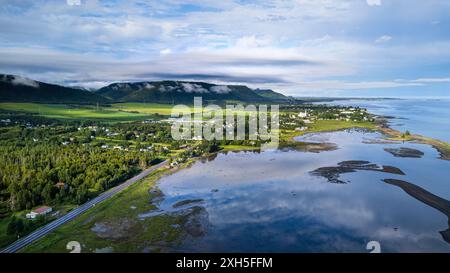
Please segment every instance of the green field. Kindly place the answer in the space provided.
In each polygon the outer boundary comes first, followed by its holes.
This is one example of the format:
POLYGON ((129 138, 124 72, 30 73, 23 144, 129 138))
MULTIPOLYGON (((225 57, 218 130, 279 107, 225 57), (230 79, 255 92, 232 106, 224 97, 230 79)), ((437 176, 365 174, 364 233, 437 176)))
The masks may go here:
MULTIPOLYGON (((167 104, 145 103, 119 103, 108 106, 80 105, 58 104, 21 103, 0 103, 0 110, 8 111, 21 112, 32 114, 43 117, 60 120, 92 120, 108 122, 126 122, 143 120, 148 119, 157 119, 170 117, 173 105, 167 104)), ((248 112, 242 111, 236 111, 235 114, 242 115, 248 114, 248 112)), ((195 112, 194 108, 190 106, 191 113, 195 112)))
MULTIPOLYGON (((117 103, 112 105, 112 108, 133 113, 138 112, 144 114, 156 114, 170 116, 174 105, 168 104, 146 103, 117 103)), ((248 114, 251 112, 245 111, 234 111, 235 114, 240 115, 248 114)), ((188 106, 192 113, 200 112, 192 106, 188 106)), ((225 114, 225 107, 224 106, 222 113, 225 114)))
POLYGON ((141 113, 133 113, 120 111, 116 108, 108 107, 84 106, 59 104, 49 104, 27 103, 0 103, 0 109, 10 111, 31 113, 40 116, 53 119, 64 120, 91 120, 114 121, 127 121, 144 120, 152 117, 152 115, 141 113))
POLYGON ((370 122, 359 122, 351 121, 331 120, 318 120, 312 124, 308 125, 308 130, 304 133, 319 132, 336 131, 345 129, 354 128, 362 128, 366 129, 375 130, 376 129, 376 125, 374 123, 370 122))
POLYGON ((167 104, 145 103, 118 103, 112 105, 112 108, 115 109, 128 112, 138 112, 142 114, 153 114, 166 115, 170 115, 173 107, 173 105, 167 104))
POLYGON ((376 125, 372 122, 357 122, 353 121, 331 120, 318 120, 313 123, 307 125, 308 129, 304 131, 283 130, 281 134, 281 139, 285 141, 292 141, 292 138, 298 136, 310 133, 326 132, 343 130, 353 128, 360 128, 370 130, 375 130, 377 129, 376 125))
POLYGON ((252 146, 240 145, 223 145, 225 146, 221 146, 223 152, 224 151, 251 151, 258 150, 261 148, 259 147, 252 146))

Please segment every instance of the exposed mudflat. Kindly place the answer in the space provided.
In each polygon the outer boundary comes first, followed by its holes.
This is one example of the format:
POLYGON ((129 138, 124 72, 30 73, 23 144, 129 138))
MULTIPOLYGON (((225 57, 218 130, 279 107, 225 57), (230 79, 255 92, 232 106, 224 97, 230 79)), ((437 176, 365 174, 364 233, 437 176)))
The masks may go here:
POLYGON ((184 212, 188 215, 186 215, 186 219, 184 223, 183 222, 183 227, 188 234, 194 237, 200 237, 205 235, 207 231, 209 224, 209 215, 205 208, 199 206, 195 206, 184 212))
POLYGON ((397 144, 400 142, 398 141, 391 140, 385 139, 364 139, 362 142, 362 143, 367 144, 397 144))
POLYGON ((345 184, 350 182, 348 181, 344 181, 340 179, 340 175, 346 173, 356 172, 357 170, 368 171, 374 171, 395 174, 400 175, 404 175, 404 172, 399 169, 399 168, 391 166, 380 166, 376 164, 372 163, 368 161, 354 160, 349 161, 345 161, 338 163, 338 166, 322 167, 310 172, 312 175, 319 176, 327 178, 328 182, 332 183, 345 184))
POLYGON ((128 219, 125 218, 113 223, 101 222, 93 224, 95 225, 90 229, 99 237, 105 239, 118 239, 127 237, 128 235, 129 230, 133 227, 134 223, 132 220, 128 219))
POLYGON ((171 207, 176 208, 178 208, 183 206, 188 205, 195 203, 199 203, 203 201, 203 199, 186 199, 188 200, 183 200, 176 203, 171 207))
POLYGON ((385 148, 384 150, 389 153, 396 157, 413 158, 421 158, 424 154, 422 151, 415 149, 403 147, 399 147, 401 148, 385 148))
MULTIPOLYGON (((449 226, 450 224, 450 201, 447 200, 427 191, 424 189, 416 185, 406 181, 394 179, 384 179, 383 182, 400 187, 402 189, 411 196, 427 205, 436 209, 444 214, 449 220, 449 226)), ((448 229, 440 232, 441 235, 446 242, 450 243, 450 226, 448 229)))
POLYGON ((181 218, 181 224, 173 227, 181 229, 184 233, 193 237, 198 237, 203 236, 206 232, 209 226, 209 215, 205 208, 199 205, 199 204, 203 202, 204 200, 200 198, 194 199, 186 199, 170 204, 164 203, 165 199, 163 195, 157 197, 159 202, 151 202, 157 207, 145 213, 139 215, 140 219, 150 218, 165 215, 167 216, 181 218))
POLYGON ((321 143, 301 142, 291 142, 287 143, 281 143, 280 145, 280 149, 284 151, 289 151, 294 150, 303 152, 318 153, 326 151, 330 151, 337 150, 338 146, 334 143, 321 143))

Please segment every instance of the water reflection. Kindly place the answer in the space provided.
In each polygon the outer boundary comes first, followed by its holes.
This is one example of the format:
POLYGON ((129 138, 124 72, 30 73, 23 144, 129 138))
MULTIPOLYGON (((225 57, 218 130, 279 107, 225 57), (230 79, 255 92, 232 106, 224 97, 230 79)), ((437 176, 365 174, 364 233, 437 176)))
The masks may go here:
POLYGON ((448 228, 448 220, 443 214, 427 205, 412 198, 401 189, 380 181, 384 179, 404 179, 444 197, 450 196, 450 188, 445 181, 450 175, 449 161, 439 160, 437 151, 426 145, 406 143, 382 143, 380 134, 355 131, 320 134, 329 142, 336 143, 339 149, 320 153, 289 152, 275 151, 259 153, 247 152, 220 154, 212 161, 197 162, 191 167, 161 180, 159 186, 165 197, 161 204, 161 208, 173 209, 173 205, 183 200, 203 200, 202 205, 208 213, 208 227, 205 234, 198 238, 189 238, 179 247, 178 251, 245 252, 366 252, 366 243, 373 240, 380 241, 383 251, 396 252, 431 252, 435 251, 450 252, 450 246, 436 231, 448 228), (340 179, 351 182, 347 184, 329 184, 325 178, 313 176, 309 172, 322 167, 335 166, 341 161, 362 161, 375 162, 381 166, 395 166, 405 174, 361 171, 340 174, 340 179), (422 158, 410 158, 396 157, 385 151, 386 147, 395 148, 403 147, 420 150, 424 154, 422 158))
POLYGON ((395 185, 403 189, 407 193, 413 197, 427 205, 436 209, 446 215, 449 220, 449 229, 440 232, 444 240, 450 243, 450 201, 447 200, 433 194, 411 183, 405 181, 393 179, 386 179, 383 181, 389 184, 395 185))

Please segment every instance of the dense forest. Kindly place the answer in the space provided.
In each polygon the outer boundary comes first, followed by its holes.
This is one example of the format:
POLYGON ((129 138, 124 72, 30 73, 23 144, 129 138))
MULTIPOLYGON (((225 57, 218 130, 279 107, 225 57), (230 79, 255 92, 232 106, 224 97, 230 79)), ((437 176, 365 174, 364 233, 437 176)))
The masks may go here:
MULTIPOLYGON (((69 203, 80 204, 92 197, 138 173, 141 169, 145 168, 159 159, 151 152, 141 152, 137 150, 126 151, 113 149, 103 149, 95 145, 72 144, 68 145, 61 145, 56 136, 51 135, 57 132, 50 133, 48 129, 31 130, 24 128, 17 127, 0 130, 0 153, 3 157, 0 161, 0 216, 5 216, 14 211, 20 211, 44 204, 52 204, 69 203), (47 141, 37 141, 45 137, 47 141)), ((71 127, 64 127, 57 131, 59 135, 72 131, 71 127)))

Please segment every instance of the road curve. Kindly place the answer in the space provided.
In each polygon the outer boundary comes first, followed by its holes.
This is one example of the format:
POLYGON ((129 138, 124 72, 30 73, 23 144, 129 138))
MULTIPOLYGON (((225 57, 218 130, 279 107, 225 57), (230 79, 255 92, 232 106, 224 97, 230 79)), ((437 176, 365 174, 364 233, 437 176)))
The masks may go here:
POLYGON ((63 224, 70 221, 81 214, 88 210, 97 204, 111 197, 126 188, 145 177, 157 169, 167 164, 169 160, 166 160, 145 170, 139 174, 133 177, 121 184, 108 190, 97 197, 74 209, 65 215, 55 220, 22 238, 16 241, 7 247, 1 250, 0 253, 14 253, 38 239, 49 233, 63 224))

